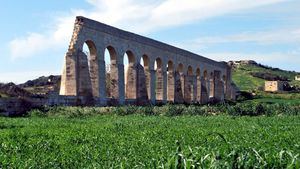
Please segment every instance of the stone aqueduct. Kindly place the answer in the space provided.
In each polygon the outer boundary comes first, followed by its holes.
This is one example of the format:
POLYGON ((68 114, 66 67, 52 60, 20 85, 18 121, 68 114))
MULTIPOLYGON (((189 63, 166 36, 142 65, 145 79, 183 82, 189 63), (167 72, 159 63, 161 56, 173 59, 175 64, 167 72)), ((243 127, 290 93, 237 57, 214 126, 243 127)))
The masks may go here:
POLYGON ((199 103, 204 104, 212 100, 222 101, 225 99, 233 99, 233 89, 231 83, 231 68, 224 62, 217 62, 212 60, 172 46, 132 33, 125 31, 82 17, 76 17, 73 34, 65 60, 60 91, 60 95, 73 96, 84 98, 86 104, 92 103, 98 105, 147 104, 168 103, 166 102, 181 103, 199 103), (110 56, 110 68, 109 73, 106 73, 105 54, 106 49, 110 56), (86 43, 89 49, 89 54, 83 52, 83 45, 86 43), (124 67, 124 59, 125 53, 128 57, 128 66, 124 67))

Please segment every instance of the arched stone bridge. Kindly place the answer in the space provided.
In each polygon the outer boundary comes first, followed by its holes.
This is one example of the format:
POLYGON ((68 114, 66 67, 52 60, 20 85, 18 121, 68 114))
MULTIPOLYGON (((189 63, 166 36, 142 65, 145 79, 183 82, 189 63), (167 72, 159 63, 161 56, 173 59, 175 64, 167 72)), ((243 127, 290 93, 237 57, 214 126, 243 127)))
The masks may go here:
POLYGON ((226 98, 231 100, 233 91, 231 84, 231 68, 224 62, 218 62, 176 47, 132 33, 125 31, 82 17, 76 17, 73 34, 65 60, 61 85, 60 95, 71 96, 79 96, 97 105, 148 104, 153 104, 170 102, 179 103, 198 103, 205 104, 211 100, 222 101, 226 98), (109 54, 110 58, 110 64, 107 68, 105 61, 109 62, 105 57, 105 53, 109 54), (128 65, 124 67, 124 57, 128 56, 128 65), (84 43, 88 46, 89 52, 84 52, 84 43))

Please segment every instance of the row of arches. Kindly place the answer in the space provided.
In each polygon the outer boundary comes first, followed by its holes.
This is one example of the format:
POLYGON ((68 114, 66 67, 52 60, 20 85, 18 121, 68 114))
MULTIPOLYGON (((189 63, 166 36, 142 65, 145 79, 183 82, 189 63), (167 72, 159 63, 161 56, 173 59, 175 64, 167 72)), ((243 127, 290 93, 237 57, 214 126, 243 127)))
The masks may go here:
POLYGON ((125 99, 131 100, 129 99, 135 100, 142 97, 148 100, 176 102, 197 102, 201 100, 201 91, 203 87, 207 90, 209 96, 214 98, 214 90, 215 80, 222 80, 225 85, 226 80, 226 76, 220 77, 219 72, 217 76, 215 75, 217 71, 208 72, 204 68, 202 73, 200 68, 193 69, 189 64, 187 68, 181 63, 175 64, 172 60, 168 60, 165 64, 160 57, 156 57, 154 64, 150 64, 150 57, 145 53, 140 59, 130 50, 126 51, 121 59, 122 63, 118 63, 118 58, 116 50, 113 46, 106 46, 104 53, 104 64, 99 64, 98 52, 96 46, 92 41, 88 40, 84 44, 81 52, 84 53, 82 60, 86 60, 88 64, 86 66, 88 70, 91 88, 91 95, 95 97, 100 97, 99 88, 101 88, 99 81, 103 80, 99 74, 103 69, 101 66, 105 65, 105 89, 106 97, 112 99, 118 99, 122 91, 124 90, 125 99))

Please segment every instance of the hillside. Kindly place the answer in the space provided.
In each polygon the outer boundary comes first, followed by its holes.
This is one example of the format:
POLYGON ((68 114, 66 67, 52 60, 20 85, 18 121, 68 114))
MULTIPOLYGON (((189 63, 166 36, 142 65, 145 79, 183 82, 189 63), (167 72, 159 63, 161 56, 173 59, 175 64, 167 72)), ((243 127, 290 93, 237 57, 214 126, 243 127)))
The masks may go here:
POLYGON ((233 66, 233 82, 238 86, 241 91, 246 92, 251 92, 253 99, 248 100, 250 96, 242 96, 240 97, 243 102, 245 99, 252 102, 279 103, 293 103, 300 104, 300 81, 294 80, 295 76, 300 73, 291 71, 287 71, 276 68, 273 68, 259 64, 255 62, 238 61, 230 64, 234 65, 233 66), (291 92, 280 92, 274 93, 264 92, 264 84, 266 80, 281 80, 288 81, 289 85, 288 88, 292 90, 291 92))
POLYGON ((31 93, 40 95, 44 95, 49 93, 50 92, 54 92, 58 93, 59 91, 59 89, 61 77, 60 75, 51 75, 49 76, 42 76, 38 78, 33 80, 29 80, 23 84, 17 85, 20 87, 31 93))
POLYGON ((236 61, 233 63, 233 79, 234 83, 238 86, 241 91, 256 91, 261 90, 263 89, 264 83, 267 80, 277 80, 288 81, 290 85, 291 86, 295 86, 300 87, 300 81, 295 81, 295 76, 300 73, 299 73, 292 71, 287 71, 262 65, 252 61, 251 62, 241 61, 236 61))
POLYGON ((29 92, 18 86, 13 83, 9 83, 5 84, 0 83, 0 97, 6 98, 7 97, 32 97, 32 93, 29 92))
POLYGON ((0 83, 0 98, 19 97, 24 97, 43 96, 47 95, 50 93, 58 93, 59 91, 60 80, 60 76, 54 76, 52 75, 47 77, 43 76, 33 80, 29 80, 26 82, 22 84, 17 85, 13 83, 8 83, 6 84, 0 83))

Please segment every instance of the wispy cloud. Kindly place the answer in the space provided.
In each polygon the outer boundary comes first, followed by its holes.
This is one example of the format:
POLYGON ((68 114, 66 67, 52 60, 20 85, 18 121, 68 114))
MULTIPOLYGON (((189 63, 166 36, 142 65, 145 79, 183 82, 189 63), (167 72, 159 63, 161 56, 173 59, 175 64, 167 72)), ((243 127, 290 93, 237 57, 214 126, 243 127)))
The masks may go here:
POLYGON ((74 20, 76 15, 82 15, 109 24, 140 33, 145 33, 162 29, 186 24, 238 11, 252 8, 281 2, 287 0, 244 0, 242 4, 240 0, 228 0, 224 1, 216 0, 192 0, 188 1, 176 0, 170 0, 158 1, 151 0, 147 1, 129 0, 86 0, 94 7, 88 10, 76 9, 78 10, 71 10, 67 16, 63 16, 52 22, 56 23, 53 28, 44 32, 36 33, 30 33, 26 36, 14 39, 9 43, 10 45, 11 56, 13 59, 22 58, 33 56, 40 52, 55 48, 67 47, 68 42, 70 39, 74 20))
POLYGON ((262 63, 270 66, 271 65, 274 67, 278 67, 283 69, 290 70, 300 71, 299 67, 300 63, 300 51, 296 51, 292 52, 288 52, 286 53, 280 52, 272 53, 258 53, 252 52, 254 53, 226 53, 228 52, 221 53, 223 52, 215 53, 203 53, 208 57, 217 60, 221 61, 225 61, 246 60, 254 60, 260 63, 262 63))
POLYGON ((231 35, 219 36, 202 37, 197 39, 190 42, 199 45, 209 44, 230 43, 256 43, 260 45, 280 44, 289 43, 300 43, 300 28, 295 28, 297 29, 288 29, 276 30, 272 30, 257 32, 245 32, 231 35))

